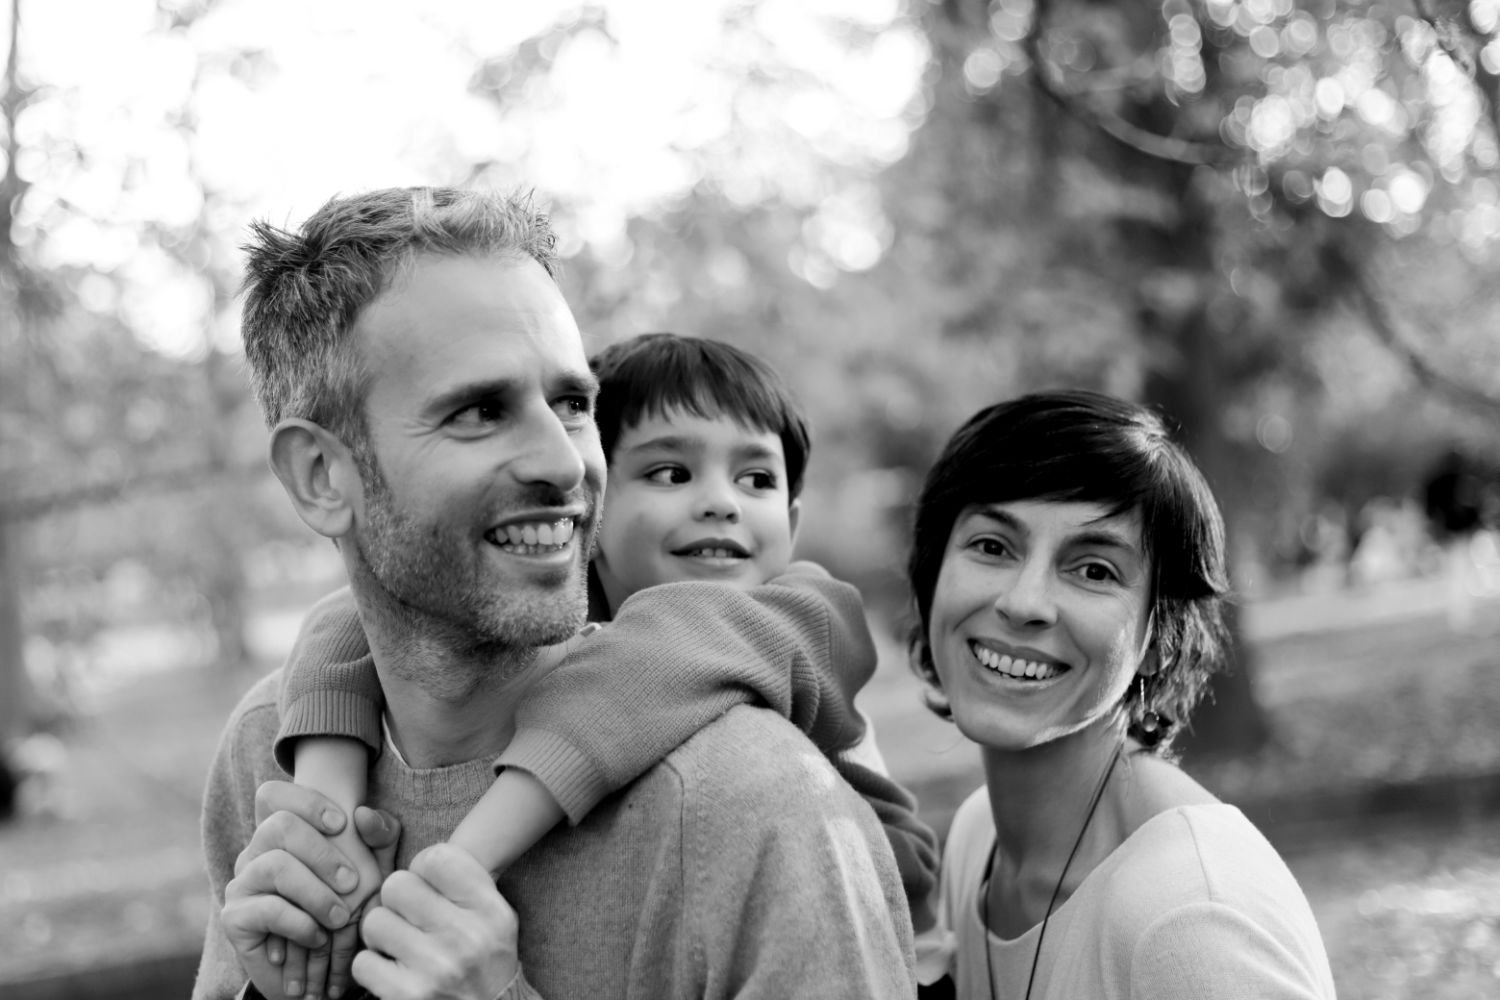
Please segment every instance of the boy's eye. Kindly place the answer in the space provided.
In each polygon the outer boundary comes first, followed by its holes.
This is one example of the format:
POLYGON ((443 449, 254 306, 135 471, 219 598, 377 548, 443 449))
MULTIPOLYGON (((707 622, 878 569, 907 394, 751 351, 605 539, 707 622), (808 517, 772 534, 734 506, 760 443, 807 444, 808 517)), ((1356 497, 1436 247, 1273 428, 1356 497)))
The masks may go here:
POLYGON ((643 477, 648 481, 661 485, 680 485, 688 482, 691 478, 686 468, 676 465, 663 465, 648 470, 643 477))
POLYGON ((742 484, 755 491, 773 491, 777 486, 777 479, 774 473, 764 470, 751 470, 740 475, 738 479, 742 484))

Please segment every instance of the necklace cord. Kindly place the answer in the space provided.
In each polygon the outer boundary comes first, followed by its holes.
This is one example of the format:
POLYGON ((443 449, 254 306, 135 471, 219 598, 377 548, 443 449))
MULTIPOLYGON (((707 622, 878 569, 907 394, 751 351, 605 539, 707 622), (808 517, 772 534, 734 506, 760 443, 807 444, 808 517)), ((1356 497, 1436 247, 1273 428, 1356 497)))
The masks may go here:
MULTIPOLYGON (((1029 1000, 1037 971, 1044 936, 1067 873, 1080 847, 1101 799, 1104 790, 1121 755, 1121 746, 1116 746, 1109 763, 1093 793, 1081 828, 1056 882, 1039 930, 1026 988, 1025 1000, 1029 1000)), ((988 995, 993 1000, 995 987, 992 951, 989 941, 990 927, 989 888, 998 853, 998 837, 993 843, 985 875, 982 912, 984 923, 986 964, 988 995)))

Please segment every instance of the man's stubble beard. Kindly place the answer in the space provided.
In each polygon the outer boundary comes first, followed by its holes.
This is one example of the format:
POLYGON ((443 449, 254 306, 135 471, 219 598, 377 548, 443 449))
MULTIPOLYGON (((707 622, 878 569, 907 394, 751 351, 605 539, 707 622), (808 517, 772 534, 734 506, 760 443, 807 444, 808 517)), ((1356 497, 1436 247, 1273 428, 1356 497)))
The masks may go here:
MULTIPOLYGON (((586 562, 575 574, 571 585, 561 589, 519 588, 508 593, 486 570, 486 562, 467 536, 442 524, 422 525, 400 508, 374 456, 355 451, 365 497, 365 523, 353 531, 356 570, 363 579, 368 597, 391 627, 384 630, 393 660, 391 668, 428 688, 437 685, 459 695, 485 681, 505 680, 526 668, 532 661, 537 647, 569 638, 584 624, 587 610, 586 562), (434 676, 439 664, 451 664, 452 677, 434 676), (487 668, 478 675, 460 665, 478 662, 487 668)), ((583 551, 593 551, 591 539, 583 551)))

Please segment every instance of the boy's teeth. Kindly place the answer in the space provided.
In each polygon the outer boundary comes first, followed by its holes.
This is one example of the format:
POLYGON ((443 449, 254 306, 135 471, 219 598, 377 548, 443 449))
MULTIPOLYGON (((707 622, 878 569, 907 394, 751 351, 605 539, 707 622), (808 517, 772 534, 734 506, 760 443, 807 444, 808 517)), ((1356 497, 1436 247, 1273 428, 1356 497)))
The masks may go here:
POLYGON ((987 669, 1015 679, 1045 680, 1062 673, 1059 668, 1051 664, 1025 660, 998 653, 984 646, 975 645, 976 656, 987 669))

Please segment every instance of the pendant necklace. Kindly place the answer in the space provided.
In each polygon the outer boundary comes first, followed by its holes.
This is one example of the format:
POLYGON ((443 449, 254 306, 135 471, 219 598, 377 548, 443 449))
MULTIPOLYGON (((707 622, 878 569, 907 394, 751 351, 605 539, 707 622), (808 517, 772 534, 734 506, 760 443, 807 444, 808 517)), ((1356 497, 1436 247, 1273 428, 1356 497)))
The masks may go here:
MULTIPOLYGON (((1039 930, 1027 983, 1025 1000, 1029 1000, 1034 982, 1045 932, 1067 873, 1082 843, 1109 779, 1121 755, 1121 748, 1117 746, 1092 796, 1081 828, 1056 882, 1039 930)), ((997 837, 992 846, 983 884, 983 899, 982 910, 987 979, 987 996, 993 1000, 995 987, 992 951, 989 940, 990 922, 989 884, 992 877, 998 852, 997 837)))

